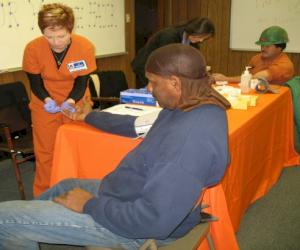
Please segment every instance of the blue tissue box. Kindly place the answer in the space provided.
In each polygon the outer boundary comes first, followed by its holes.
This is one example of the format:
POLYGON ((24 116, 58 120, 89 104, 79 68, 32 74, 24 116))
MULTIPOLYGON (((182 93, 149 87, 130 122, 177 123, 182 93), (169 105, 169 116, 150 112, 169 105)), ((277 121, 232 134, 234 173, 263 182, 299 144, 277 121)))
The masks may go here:
POLYGON ((157 106, 157 104, 156 100, 152 95, 151 93, 146 90, 148 89, 143 88, 141 89, 129 89, 120 92, 120 103, 128 103, 141 104, 146 105, 157 106))

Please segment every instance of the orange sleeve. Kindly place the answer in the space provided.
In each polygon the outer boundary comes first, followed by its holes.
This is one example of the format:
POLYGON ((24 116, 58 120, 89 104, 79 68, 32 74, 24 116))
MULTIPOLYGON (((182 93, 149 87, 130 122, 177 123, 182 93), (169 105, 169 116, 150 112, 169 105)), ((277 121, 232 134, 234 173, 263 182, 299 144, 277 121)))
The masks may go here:
POLYGON ((270 80, 275 82, 278 83, 283 83, 290 79, 294 76, 294 68, 293 64, 290 60, 286 55, 284 55, 278 60, 272 64, 270 66, 267 70, 269 71, 270 75, 270 80))
POLYGON ((37 50, 33 47, 35 47, 31 41, 30 43, 26 45, 23 56, 23 62, 22 67, 24 71, 34 74, 38 74, 41 73, 40 66, 38 62, 37 50))
POLYGON ((266 61, 264 62, 259 54, 252 57, 249 63, 250 66, 255 67, 250 70, 251 74, 255 74, 259 72, 264 70, 268 71, 269 75, 268 79, 271 84, 283 84, 294 76, 294 66, 290 59, 289 58, 285 53, 282 53, 282 54, 273 60, 266 61))

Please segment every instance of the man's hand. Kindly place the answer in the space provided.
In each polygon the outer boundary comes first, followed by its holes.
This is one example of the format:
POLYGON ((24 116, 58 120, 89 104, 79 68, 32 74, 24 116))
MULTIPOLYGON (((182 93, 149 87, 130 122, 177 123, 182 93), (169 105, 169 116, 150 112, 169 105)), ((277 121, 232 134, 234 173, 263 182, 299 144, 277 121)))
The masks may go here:
POLYGON ((54 198, 53 201, 67 208, 76 212, 81 213, 83 212, 83 208, 87 201, 94 197, 92 194, 82 189, 78 188, 75 188, 59 196, 54 198))
POLYGON ((61 111, 65 111, 66 110, 70 112, 70 113, 74 113, 76 109, 75 108, 75 101, 71 99, 64 101, 61 105, 61 111))
POLYGON ((77 105, 76 108, 75 112, 70 112, 70 111, 66 109, 62 110, 62 113, 68 117, 69 118, 73 120, 79 121, 83 121, 85 119, 86 115, 92 111, 92 107, 89 101, 85 100, 83 100, 83 104, 80 106, 77 105))
POLYGON ((212 77, 213 77, 215 81, 228 81, 228 77, 222 74, 218 73, 214 73, 213 75, 212 73, 212 77))

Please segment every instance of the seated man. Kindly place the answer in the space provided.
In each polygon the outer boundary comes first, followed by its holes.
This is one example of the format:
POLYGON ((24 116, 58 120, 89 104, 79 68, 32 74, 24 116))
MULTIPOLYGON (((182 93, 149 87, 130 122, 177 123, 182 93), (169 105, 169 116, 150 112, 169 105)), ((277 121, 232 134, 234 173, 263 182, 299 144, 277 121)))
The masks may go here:
MULTIPOLYGON (((286 48, 286 43, 289 41, 287 32, 282 28, 278 26, 271 26, 263 31, 259 40, 255 43, 261 46, 261 52, 253 57, 252 58, 249 63, 250 68, 251 66, 250 72, 253 78, 262 78, 266 80, 271 84, 282 85, 289 80, 294 77, 294 68, 293 64, 287 55, 287 54, 282 51, 286 48)), ((220 73, 216 73, 212 75, 216 81, 241 82, 241 76, 226 76, 220 73)))
MULTIPOLYGON (((155 50, 150 56, 146 65, 146 74, 149 81, 148 88, 153 94, 163 109, 145 138, 137 147, 126 155, 115 170, 101 180, 66 179, 48 190, 34 201, 9 201, 0 203, 0 249, 38 249, 38 242, 87 246, 118 247, 131 250, 136 249, 148 238, 155 238, 160 246, 188 233, 201 219, 199 206, 195 206, 202 189, 218 183, 223 176, 229 160, 227 120, 225 109, 229 107, 229 103, 211 87, 211 80, 206 71, 205 61, 199 51, 189 46, 181 44, 172 44, 155 50)), ((112 124, 106 128, 117 128, 111 121, 118 122, 118 115, 94 111, 86 115, 86 120, 95 124, 100 123, 112 124)), ((128 130, 133 130, 134 119, 128 130)))

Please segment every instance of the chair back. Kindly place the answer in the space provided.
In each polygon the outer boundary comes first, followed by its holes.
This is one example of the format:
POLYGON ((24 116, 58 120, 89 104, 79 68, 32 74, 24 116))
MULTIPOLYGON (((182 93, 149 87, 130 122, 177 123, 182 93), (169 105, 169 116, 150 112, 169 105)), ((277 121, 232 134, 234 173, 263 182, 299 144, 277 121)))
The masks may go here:
POLYGON ((21 176, 20 165, 26 161, 34 159, 33 145, 31 125, 31 120, 30 111, 28 106, 29 100, 25 87, 21 82, 12 82, 14 83, 0 84, 0 152, 10 156, 12 161, 12 163, 21 199, 26 199, 24 187, 21 176))
POLYGON ((28 106, 29 100, 26 90, 24 86, 21 82, 12 82, 14 83, 0 84, 0 146, 0 150, 6 152, 21 151, 32 152, 32 147, 31 118, 30 111, 28 106))
POLYGON ((106 108, 118 103, 119 102, 120 92, 124 90, 128 89, 128 84, 124 72, 119 70, 114 70, 110 71, 100 71, 90 75, 89 83, 89 87, 94 104, 93 108, 106 108))
POLYGON ((115 70, 117 71, 103 71, 95 72, 97 73, 91 75, 91 78, 89 82, 89 86, 91 93, 92 97, 120 97, 120 92, 124 90, 128 89, 128 86, 126 78, 124 72, 119 70, 115 70), (98 77, 99 81, 98 79, 94 77, 98 77))
POLYGON ((30 111, 28 106, 29 104, 29 99, 25 88, 22 82, 14 82, 12 83, 0 84, 0 122, 8 125, 11 132, 14 132, 26 129, 31 126, 31 116, 30 111))

